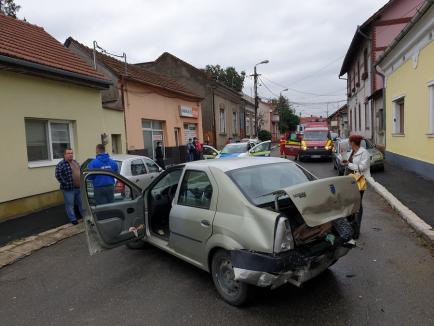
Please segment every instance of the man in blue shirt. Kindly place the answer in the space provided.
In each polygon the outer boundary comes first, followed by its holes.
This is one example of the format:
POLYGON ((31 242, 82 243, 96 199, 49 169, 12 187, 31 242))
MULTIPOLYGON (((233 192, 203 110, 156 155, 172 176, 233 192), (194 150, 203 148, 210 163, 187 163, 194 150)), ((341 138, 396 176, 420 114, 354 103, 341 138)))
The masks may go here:
MULTIPOLYGON (((110 176, 102 175, 95 175, 90 178, 92 182, 94 190, 94 197, 97 205, 100 204, 105 204, 114 202, 114 194, 115 178, 110 176)), ((89 163, 87 169, 103 169, 112 171, 118 173, 118 166, 116 162, 111 159, 109 155, 105 151, 105 146, 102 144, 98 144, 96 147, 96 158, 89 163)))

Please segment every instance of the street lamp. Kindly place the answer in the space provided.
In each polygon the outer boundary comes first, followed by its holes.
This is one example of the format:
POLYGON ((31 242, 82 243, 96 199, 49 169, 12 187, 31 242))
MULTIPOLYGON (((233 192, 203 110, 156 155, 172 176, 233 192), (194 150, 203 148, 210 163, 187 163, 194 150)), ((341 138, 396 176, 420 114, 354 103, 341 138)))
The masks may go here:
POLYGON ((254 68, 254 73, 253 75, 254 79, 254 83, 255 101, 255 133, 257 137, 258 135, 258 121, 257 117, 258 103, 257 84, 257 80, 258 76, 257 72, 256 67, 261 64, 265 64, 269 63, 269 60, 263 60, 255 65, 254 68))
POLYGON ((284 92, 288 91, 288 88, 286 88, 280 91, 280 98, 282 96, 282 92, 284 92))

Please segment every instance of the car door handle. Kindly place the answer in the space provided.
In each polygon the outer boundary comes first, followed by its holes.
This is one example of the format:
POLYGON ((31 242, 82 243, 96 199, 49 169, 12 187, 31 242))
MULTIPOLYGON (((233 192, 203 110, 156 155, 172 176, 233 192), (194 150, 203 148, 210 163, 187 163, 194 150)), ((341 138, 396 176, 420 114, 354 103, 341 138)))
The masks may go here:
POLYGON ((127 208, 127 213, 130 214, 134 213, 135 209, 130 207, 131 208, 127 208))
POLYGON ((140 181, 141 180, 137 179, 135 181, 136 183, 140 181))
POLYGON ((210 226, 210 222, 207 220, 202 220, 201 223, 202 226, 205 227, 209 227, 210 226))

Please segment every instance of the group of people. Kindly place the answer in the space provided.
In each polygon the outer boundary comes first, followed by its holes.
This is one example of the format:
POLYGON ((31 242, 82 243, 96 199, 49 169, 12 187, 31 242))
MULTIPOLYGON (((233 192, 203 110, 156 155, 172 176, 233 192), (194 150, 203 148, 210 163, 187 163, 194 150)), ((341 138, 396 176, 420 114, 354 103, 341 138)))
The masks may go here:
POLYGON ((187 162, 201 160, 202 154, 202 146, 199 141, 200 140, 196 137, 192 138, 194 139, 189 138, 186 149, 186 160, 187 162))
MULTIPOLYGON (((64 199, 66 213, 71 223, 77 225, 77 216, 74 208, 77 207, 81 216, 84 216, 85 211, 82 204, 80 189, 80 185, 81 181, 80 176, 81 172, 80 165, 74 158, 74 154, 71 148, 64 149, 64 159, 56 165, 55 176, 59 183, 64 199)), ((113 177, 104 175, 91 176, 91 181, 93 185, 94 199, 97 204, 104 204, 114 202, 114 189, 116 180, 113 177)), ((96 157, 88 164, 87 169, 103 169, 118 172, 119 169, 117 163, 111 159, 107 153, 103 144, 96 145, 96 157)))

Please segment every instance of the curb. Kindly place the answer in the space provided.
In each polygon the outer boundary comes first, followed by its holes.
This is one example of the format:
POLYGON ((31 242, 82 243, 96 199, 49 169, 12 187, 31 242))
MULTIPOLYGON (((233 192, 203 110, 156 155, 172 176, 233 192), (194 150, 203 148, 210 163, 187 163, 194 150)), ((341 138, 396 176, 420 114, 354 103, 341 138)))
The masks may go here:
POLYGON ((33 252, 42 248, 50 246, 62 240, 78 234, 84 231, 84 226, 82 222, 77 225, 73 225, 67 224, 23 239, 14 241, 0 248, 0 269, 5 266, 13 263, 20 259, 29 255, 33 252))
POLYGON ((386 201, 400 216, 404 221, 408 224, 421 236, 432 245, 434 245, 434 231, 431 226, 424 221, 416 214, 401 202, 382 185, 380 183, 376 182, 374 178, 370 177, 367 178, 368 182, 375 190, 379 195, 383 197, 386 201))

